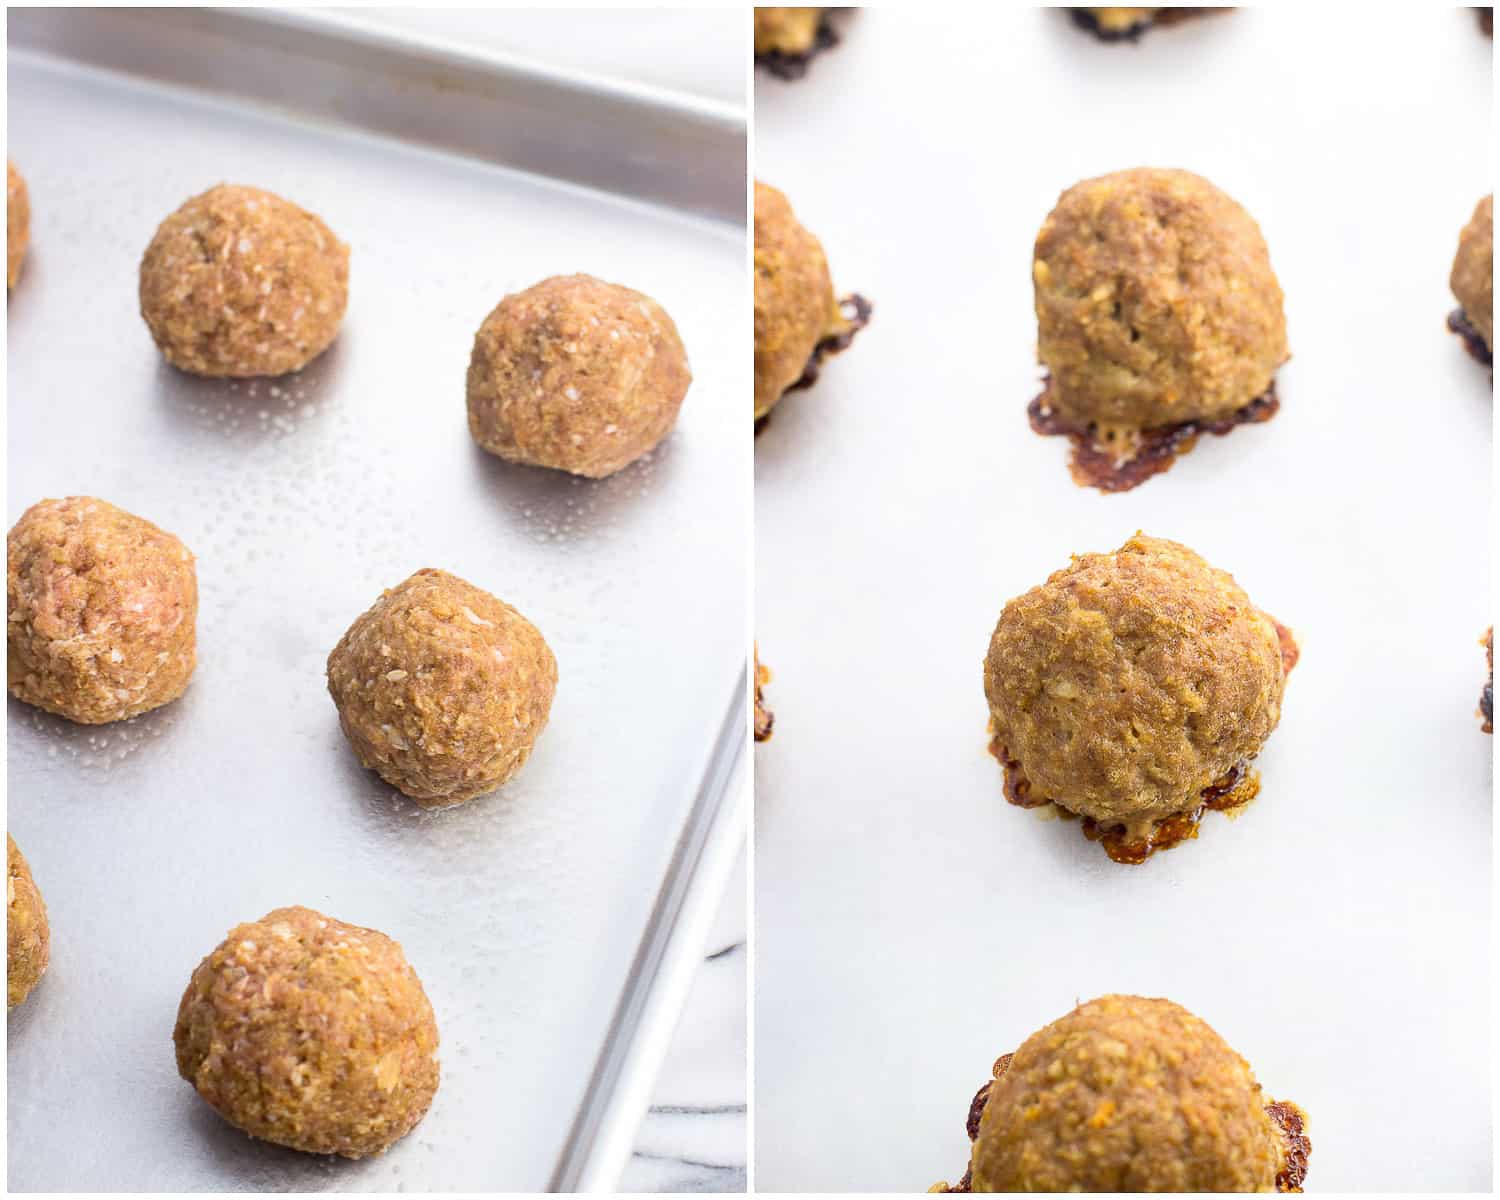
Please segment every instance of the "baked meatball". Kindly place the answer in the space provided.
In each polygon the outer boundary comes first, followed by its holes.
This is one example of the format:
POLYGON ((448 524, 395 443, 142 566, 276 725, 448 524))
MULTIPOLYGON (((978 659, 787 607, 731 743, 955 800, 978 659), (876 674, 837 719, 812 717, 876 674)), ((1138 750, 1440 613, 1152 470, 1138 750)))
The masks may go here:
POLYGON ((764 418, 788 390, 802 383, 821 353, 844 348, 855 327, 844 315, 835 296, 824 252, 818 240, 798 221, 783 193, 758 180, 755 185, 754 222, 755 300, 754 307, 755 365, 755 419, 764 418))
POLYGON ((1078 22, 1105 41, 1135 38, 1149 28, 1158 14, 1162 11, 1160 7, 1108 7, 1096 8, 1084 7, 1071 10, 1078 22))
POLYGON ((753 732, 755 741, 760 742, 770 740, 774 727, 774 713, 766 706, 762 688, 772 680, 771 671, 762 664, 758 657, 758 647, 755 648, 753 663, 754 674, 753 689, 753 732))
POLYGON ((16 698, 81 724, 101 724, 135 716, 174 701, 187 689, 195 664, 195 633, 198 598, 194 556, 177 537, 130 513, 91 496, 35 503, 13 526, 8 537, 7 604, 8 687, 16 698))
POLYGON ((1305 1114, 1288 1102, 1267 1100, 1247 1064, 1207 1024, 1174 1002, 1111 994, 1084 1004, 1035 1034, 996 1064, 995 1078, 975 1101, 981 1112, 971 1131, 973 1142, 967 1188, 975 1192, 1249 1192, 1300 1191, 1311 1146, 1305 1135, 1305 1114))
POLYGON ((8 1009, 14 1009, 24 1001, 40 980, 48 965, 50 953, 50 932, 46 907, 26 861, 12 837, 8 833, 8 912, 7 923, 8 945, 7 973, 8 1009))
POLYGON ((496 789, 521 769, 547 722, 557 680, 556 659, 540 632, 514 608, 463 580, 440 570, 423 569, 387 592, 350 627, 328 658, 327 679, 343 730, 361 763, 425 808, 454 805, 496 789))
POLYGON ((654 448, 672 430, 692 378, 685 350, 672 319, 650 296, 582 274, 549 278, 524 291, 505 297, 483 322, 476 335, 466 382, 470 434, 483 449, 505 460, 556 469, 595 479, 613 474, 654 448))
POLYGON ((190 199, 163 221, 145 252, 140 269, 139 294, 141 313, 160 351, 174 367, 200 376, 223 377, 277 376, 300 370, 325 350, 336 337, 347 305, 349 250, 316 215, 259 188, 223 184, 190 199))
POLYGON ((773 53, 795 56, 808 54, 816 48, 825 9, 818 7, 758 7, 754 7, 754 50, 757 55, 773 53))
POLYGON ((1132 839, 1148 838, 1154 821, 1200 808, 1203 793, 1255 757, 1279 720, 1287 670, 1278 623, 1255 607, 1233 578, 1177 543, 1137 534, 1115 553, 1080 555, 1042 585, 1005 604, 984 662, 984 685, 996 740, 1037 795, 1108 828, 1121 826, 1132 839))
POLYGON ((24 179, 13 163, 8 161, 7 228, 7 289, 13 288, 19 279, 30 236, 30 211, 28 190, 24 179))
POLYGON ((1229 9, 1214 7, 1146 7, 1094 8, 1070 8, 1074 22, 1105 42, 1134 41, 1153 28, 1174 24, 1191 17, 1233 11, 1229 9))
POLYGON ((1486 648, 1487 676, 1480 695, 1479 712, 1483 721, 1482 730, 1487 733, 1492 733, 1494 712, 1493 699, 1493 626, 1480 641, 1486 648))
POLYGON ((439 1084, 438 1031, 428 998, 399 944, 382 933, 342 922, 296 905, 272 911, 259 920, 239 925, 195 968, 180 1003, 173 1036, 178 1071, 225 1120, 254 1137, 302 1151, 355 1159, 382 1152, 413 1129, 426 1113, 439 1084))
POLYGON ((1450 276, 1450 288, 1461 306, 1452 323, 1458 331, 1472 338, 1476 335, 1483 345, 1473 347, 1487 359, 1493 351, 1493 195, 1488 195, 1480 201, 1468 223, 1461 232, 1457 251, 1450 276))
POLYGON ((1106 436, 1229 417, 1268 391, 1276 370, 1288 357, 1281 291, 1258 226, 1244 209, 1204 179, 1185 171, 1141 168, 1084 181, 1065 191, 1043 224, 1035 244, 1033 275, 1041 361, 1051 374, 1047 403, 1072 425, 1106 436))

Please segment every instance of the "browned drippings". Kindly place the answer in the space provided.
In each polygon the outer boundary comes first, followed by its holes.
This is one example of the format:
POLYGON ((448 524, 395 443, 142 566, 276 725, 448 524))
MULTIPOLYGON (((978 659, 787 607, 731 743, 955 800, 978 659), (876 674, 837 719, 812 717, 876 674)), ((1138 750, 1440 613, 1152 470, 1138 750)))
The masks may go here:
POLYGON ((1283 1169, 1276 1177, 1277 1191, 1283 1193, 1302 1193, 1312 1145, 1306 1134, 1306 1116, 1298 1106, 1288 1101, 1273 1101, 1266 1105, 1266 1111, 1282 1136, 1286 1146, 1286 1161, 1283 1169))
MULTIPOLYGON (((1154 853, 1198 836, 1198 827, 1205 811, 1236 812, 1250 803, 1260 791, 1259 774, 1249 769, 1248 761, 1240 763, 1200 793, 1201 802, 1195 809, 1156 820, 1145 839, 1128 840, 1125 826, 1102 826, 1092 817, 1083 817, 1081 827, 1086 838, 1100 843, 1113 862, 1138 866, 1154 853)), ((1004 768, 1004 794, 1009 804, 1029 810, 1053 804, 1059 816, 1072 821, 1080 816, 1045 796, 1036 793, 1017 760, 1010 757, 991 720, 989 750, 1004 768)), ((1276 628, 1284 676, 1288 676, 1299 661, 1300 651, 1292 631, 1268 614, 1263 614, 1276 628)))
POLYGON ((800 377, 785 390, 791 391, 810 387, 818 380, 824 358, 847 349, 852 343, 856 335, 868 325, 873 309, 872 304, 859 294, 850 294, 838 302, 846 326, 838 333, 825 337, 816 344, 800 377))
MULTIPOLYGON (((810 387, 818 380, 824 358, 847 349, 852 343, 856 335, 868 325, 873 309, 872 304, 859 294, 851 294, 838 301, 845 325, 842 331, 819 340, 811 353, 801 375, 783 393, 810 387)), ((774 407, 754 421, 754 433, 759 436, 775 411, 774 407)))
POLYGON ((1082 832, 1091 841, 1098 841, 1112 861, 1127 865, 1140 865, 1157 851, 1169 849, 1184 841, 1197 838, 1202 816, 1208 811, 1231 812, 1241 809, 1250 803, 1260 791, 1259 773, 1248 769, 1248 764, 1241 763, 1201 792, 1202 803, 1193 810, 1157 819, 1144 837, 1132 837, 1123 825, 1104 826, 1091 817, 1082 817, 1082 832))
POLYGON ((1482 30, 1487 36, 1493 37, 1493 7, 1477 7, 1475 10, 1482 30))
MULTIPOLYGON (((1286 1147, 1285 1164, 1274 1180, 1279 1193, 1302 1193, 1312 1144, 1306 1134, 1306 1115, 1297 1105, 1288 1101, 1272 1101, 1264 1107, 1266 1112, 1282 1137, 1286 1147)), ((1011 1065, 1014 1054, 1005 1054, 995 1061, 992 1078, 981 1087, 971 1102, 965 1130, 972 1144, 978 1138, 980 1119, 994 1082, 1000 1079, 1011 1065)), ((958 1185, 933 1189, 951 1193, 972 1192, 972 1167, 970 1163, 958 1185)))
POLYGON ((764 742, 771 737, 774 726, 774 714, 765 706, 762 691, 763 685, 770 682, 772 677, 771 672, 760 663, 757 647, 754 659, 754 737, 757 742, 764 742))
POLYGON ((1268 422, 1280 409, 1274 380, 1263 394, 1229 416, 1215 420, 1192 420, 1139 432, 1136 453, 1125 461, 1118 460, 1110 447, 1098 443, 1093 425, 1081 429, 1065 420, 1048 401, 1053 383, 1049 375, 1041 394, 1030 403, 1027 411, 1032 431, 1045 436, 1066 436, 1074 448, 1069 470, 1075 483, 1110 493, 1127 492, 1154 476, 1170 469, 1180 455, 1189 452, 1203 433, 1224 436, 1241 425, 1268 422))
POLYGON ((1483 718, 1482 732, 1493 733, 1493 626, 1482 641, 1486 648, 1487 656, 1488 676, 1480 696, 1480 713, 1483 718))
MULTIPOLYGON (((1123 825, 1104 826, 1092 817, 1082 817, 1081 828, 1086 839, 1099 842, 1112 861, 1128 865, 1139 865, 1157 851, 1165 850, 1198 836, 1198 828, 1204 813, 1209 811, 1234 812, 1248 805, 1260 791, 1259 774, 1249 769, 1248 763, 1241 763, 1200 793, 1201 802, 1195 809, 1156 820, 1144 838, 1131 838, 1123 825)), ((997 736, 992 736, 989 749, 1004 767, 1004 794, 1011 804, 1024 808, 1036 808, 1053 802, 1034 793, 1030 781, 997 736)), ((1079 815, 1055 803, 1057 815, 1068 820, 1079 819, 1079 815)))
POLYGON ((1227 9, 1211 7, 1191 7, 1173 8, 1161 8, 1152 16, 1143 18, 1124 30, 1107 30, 1100 26, 1095 15, 1086 8, 1072 8, 1068 10, 1075 24, 1105 42, 1137 41, 1148 30, 1154 27, 1166 27, 1188 18, 1226 11, 1227 9))
POLYGON ((1462 307, 1452 311, 1447 318, 1447 328, 1461 337, 1468 351, 1481 365, 1493 368, 1493 354, 1482 335, 1469 319, 1462 307))
POLYGON ((794 53, 777 50, 755 52, 754 59, 756 65, 764 68, 772 75, 782 80, 793 81, 800 79, 805 75, 813 59, 820 53, 836 45, 840 39, 829 18, 829 13, 826 9, 821 16, 813 45, 806 50, 794 53))
POLYGON ((1272 617, 1268 614, 1264 614, 1272 621, 1277 633, 1280 652, 1282 660, 1284 676, 1288 676, 1300 660, 1300 649, 1291 630, 1272 617))

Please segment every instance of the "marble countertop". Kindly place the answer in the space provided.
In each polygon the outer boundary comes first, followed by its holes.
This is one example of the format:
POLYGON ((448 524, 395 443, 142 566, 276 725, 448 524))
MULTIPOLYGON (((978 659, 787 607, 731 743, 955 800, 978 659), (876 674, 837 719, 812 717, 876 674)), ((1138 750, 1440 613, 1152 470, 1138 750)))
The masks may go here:
POLYGON ((619 1192, 744 1192, 747 1184, 747 908, 746 851, 742 848, 704 951, 704 955, 653 1095, 652 1103, 637 1136, 634 1152, 619 1181, 619 1192))

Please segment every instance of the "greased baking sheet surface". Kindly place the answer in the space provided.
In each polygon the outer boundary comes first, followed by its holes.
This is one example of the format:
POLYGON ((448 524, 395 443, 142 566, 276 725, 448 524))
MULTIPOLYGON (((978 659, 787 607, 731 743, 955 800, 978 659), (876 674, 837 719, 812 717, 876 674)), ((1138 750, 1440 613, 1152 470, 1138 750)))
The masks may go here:
POLYGON ((811 389, 785 399, 756 443, 757 635, 777 730, 757 752, 756 1183, 761 1190, 913 1190, 964 1172, 966 1106, 996 1057, 1080 1001, 1112 990, 1173 998, 1202 1016, 1249 1060, 1270 1095, 1296 1100, 1311 1116, 1311 1190, 1488 1190, 1491 1179, 1490 967, 1492 746, 1475 716, 1491 610, 1491 377, 1444 328, 1457 234, 1490 182, 1491 47, 1469 9, 1362 12, 1313 6, 1235 12, 1152 32, 1138 45, 1100 45, 1057 12, 992 8, 859 11, 800 83, 756 80, 756 175, 780 188, 825 246, 837 288, 871 298, 874 321, 811 389), (1138 528, 1192 545, 1299 635, 1304 655, 1290 678, 1281 724, 1261 756, 1262 794, 1236 821, 1210 813, 1199 838, 1135 868, 1114 865, 1069 822, 1045 822, 1004 802, 1000 767, 987 753, 981 663, 1002 605, 1084 551, 1113 550, 1138 528), (1204 440, 1169 472, 1127 495, 1105 496, 1069 482, 1065 442, 1031 434, 1024 408, 1038 390, 1030 269, 1032 240, 1060 191, 1080 179, 1139 164, 1193 168, 1239 199, 1262 226, 1284 290, 1293 359, 1279 375, 1283 409, 1271 423, 1204 440))
POLYGON ((13 52, 9 61, 9 149, 31 186, 33 246, 9 309, 9 523, 41 496, 98 494, 177 533, 197 555, 201 597, 198 673, 182 701, 126 724, 85 729, 10 702, 10 826, 33 868, 52 918, 52 967, 9 1023, 9 1183, 13 1190, 535 1190, 546 1185, 596 1059, 648 915, 743 664, 747 440, 735 413, 743 384, 746 311, 743 237, 737 230, 444 155, 13 52), (402 943, 434 1005, 442 1037, 443 1082, 427 1119, 384 1156, 351 1164, 253 1142, 218 1118, 176 1074, 170 1032, 190 971, 235 923, 294 902, 385 931, 402 943), (446 568, 512 602, 546 634, 561 674, 550 722, 524 772, 498 793, 449 811, 425 813, 358 767, 322 681, 327 651, 382 590, 424 565, 446 568), (463 383, 473 331, 500 297, 548 275, 582 270, 653 294, 678 322, 695 376, 676 431, 649 459, 599 483, 499 463, 469 441, 463 383), (136 311, 137 263, 158 222, 187 197, 225 179, 269 188, 320 214, 352 248, 350 309, 336 346, 298 376, 254 384, 194 380, 163 365, 136 311))

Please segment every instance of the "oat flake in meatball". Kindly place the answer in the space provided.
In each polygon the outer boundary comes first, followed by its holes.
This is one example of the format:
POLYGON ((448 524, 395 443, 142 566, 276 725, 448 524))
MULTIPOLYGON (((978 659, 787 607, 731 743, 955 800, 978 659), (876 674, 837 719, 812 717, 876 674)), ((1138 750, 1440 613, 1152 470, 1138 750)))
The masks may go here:
POLYGON ((1461 234, 1450 276, 1450 287, 1461 308, 1449 317, 1449 327, 1464 337, 1472 355, 1486 365, 1491 365, 1493 342, 1493 195, 1482 198, 1461 234))
POLYGON ((8 289, 13 288, 19 279, 30 236, 30 211, 28 190, 24 179, 13 163, 8 161, 7 228, 7 279, 8 289))
POLYGON ((7 583, 8 687, 16 698, 84 725, 122 720, 164 705, 184 694, 194 669, 197 586, 194 557, 177 537, 130 513, 94 497, 43 500, 26 511, 9 533, 7 583))
POLYGON ((40 980, 48 965, 50 954, 50 932, 46 907, 26 861, 12 837, 8 833, 8 902, 7 923, 8 945, 7 975, 8 1009, 14 1009, 24 1001, 40 980))
POLYGON ((1039 357, 1049 374, 1045 392, 1030 407, 1037 432, 1067 434, 1075 441, 1074 475, 1079 483, 1122 491, 1167 468, 1202 432, 1226 433, 1238 424, 1266 419, 1275 413, 1274 373, 1289 357, 1281 291, 1258 226, 1242 207, 1206 180, 1185 171, 1142 168, 1084 181, 1065 191, 1037 234, 1033 274, 1039 357))
POLYGON ((758 180, 755 185, 754 238, 755 291, 754 314, 755 364, 754 419, 763 419, 788 391, 814 382, 823 356, 846 348, 868 319, 870 306, 860 297, 852 296, 842 306, 836 299, 822 244, 798 221, 783 193, 758 180))
POLYGON ((1086 832, 1104 834, 1112 858, 1133 862, 1191 833, 1204 806, 1222 807, 1247 801, 1248 766, 1279 722, 1286 676, 1297 654, 1289 632, 1255 607, 1233 578, 1177 543, 1138 534, 1113 554, 1082 554, 1040 586, 1005 604, 983 665, 995 750, 1006 766, 1008 795, 1026 807, 1051 802, 1064 812, 1087 818, 1086 832))
POLYGON ((180 1003, 173 1037, 178 1071, 225 1120, 254 1137, 305 1152, 355 1158, 381 1153, 411 1130, 427 1112, 439 1084, 438 1033, 432 1008, 400 945, 382 933, 341 922, 305 907, 286 907, 235 928, 195 969, 180 1003))
POLYGON ((497 789, 524 765, 547 721, 557 681, 556 659, 540 632, 516 610, 485 591, 441 570, 423 569, 382 595, 373 607, 356 620, 329 656, 326 676, 342 727, 361 763, 426 808, 453 805, 497 789))
POLYGON ((336 337, 347 305, 349 250, 317 216, 269 192, 257 188, 223 184, 190 199, 162 222, 146 251, 140 269, 139 296, 141 313, 160 351, 173 366, 192 374, 214 377, 278 376, 300 370, 325 350, 336 337))
POLYGON ((1110 994, 1084 1004, 1027 1039, 1014 1054, 1003 1056, 970 1110, 971 1165, 958 1188, 941 1185, 932 1190, 986 1192, 1299 1192, 1310 1153, 1305 1114, 1292 1103, 1267 1099, 1246 1062, 1207 1024, 1174 1002, 1110 994))
POLYGON ((692 378, 685 351, 672 318, 655 301, 640 292, 583 275, 553 277, 502 300, 481 325, 474 342, 467 382, 469 427, 474 440, 488 452, 508 461, 556 469, 595 479, 611 475, 651 450, 672 430, 692 378))

